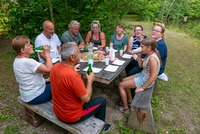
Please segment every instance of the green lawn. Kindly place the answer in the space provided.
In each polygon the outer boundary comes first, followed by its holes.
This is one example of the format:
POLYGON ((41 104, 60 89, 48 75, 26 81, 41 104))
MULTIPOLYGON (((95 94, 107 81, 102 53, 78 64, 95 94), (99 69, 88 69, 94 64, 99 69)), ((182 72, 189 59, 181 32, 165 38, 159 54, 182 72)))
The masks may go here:
MULTIPOLYGON (((164 133, 177 134, 187 133, 196 134, 200 132, 200 72, 200 68, 199 70, 200 62, 199 56, 200 50, 200 40, 192 38, 188 35, 183 33, 179 33, 172 30, 174 29, 166 29, 165 39, 168 47, 168 58, 165 72, 169 78, 169 82, 158 81, 158 95, 154 96, 153 100, 158 105, 153 105, 155 118, 157 119, 156 124, 158 131, 158 133, 162 134, 164 133)), ((150 31, 153 23, 137 22, 134 21, 130 18, 124 20, 125 23, 134 25, 141 24, 144 28, 144 33, 150 37, 151 35, 150 31)))

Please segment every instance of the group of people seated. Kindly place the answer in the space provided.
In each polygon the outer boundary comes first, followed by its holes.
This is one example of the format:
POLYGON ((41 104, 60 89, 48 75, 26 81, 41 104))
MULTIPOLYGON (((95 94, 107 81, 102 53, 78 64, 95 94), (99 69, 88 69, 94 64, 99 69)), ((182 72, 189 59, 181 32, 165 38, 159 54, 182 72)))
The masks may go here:
MULTIPOLYGON (((59 119, 67 123, 76 123, 86 119, 93 115, 103 121, 105 121, 106 113, 106 100, 102 97, 98 97, 91 100, 93 87, 92 86, 95 77, 94 73, 88 75, 86 74, 87 81, 85 85, 79 74, 80 67, 76 65, 80 63, 80 49, 84 47, 84 41, 79 33, 80 25, 78 21, 74 20, 69 23, 68 30, 63 33, 60 39, 58 37, 54 32, 54 25, 51 21, 47 20, 43 22, 43 32, 39 35, 37 37, 35 41, 35 47, 43 46, 43 51, 38 53, 39 62, 30 58, 31 54, 35 53, 28 37, 22 35, 14 38, 12 42, 12 46, 17 55, 14 61, 13 66, 16 80, 19 84, 19 90, 21 98, 24 102, 31 104, 38 104, 46 102, 52 99, 54 112, 59 119), (58 57, 60 54, 62 61, 53 65, 52 58, 58 57), (43 74, 50 74, 50 78, 44 79, 43 74)), ((126 68, 127 77, 123 79, 119 84, 119 91, 122 101, 119 110, 124 113, 129 113, 129 108, 128 104, 132 101, 131 89, 134 89, 137 93, 149 87, 153 86, 155 80, 159 77, 165 77, 165 81, 167 81, 167 77, 164 73, 167 57, 167 47, 164 38, 165 27, 160 23, 155 23, 152 30, 152 38, 147 38, 143 33, 143 27, 139 25, 135 26, 134 31, 135 34, 128 40, 128 38, 124 31, 123 25, 119 24, 115 25, 115 31, 110 40, 110 47, 120 51, 121 45, 124 44, 124 52, 128 51, 133 54, 132 60, 126 68), (141 47, 142 51, 137 53, 133 50, 139 47, 141 47)), ((92 42, 99 50, 103 50, 106 46, 106 36, 100 29, 100 25, 99 21, 93 21, 91 24, 91 30, 87 33, 85 41, 87 43, 92 42)), ((110 124, 106 124, 102 131, 105 132, 109 131, 111 127, 110 124)))

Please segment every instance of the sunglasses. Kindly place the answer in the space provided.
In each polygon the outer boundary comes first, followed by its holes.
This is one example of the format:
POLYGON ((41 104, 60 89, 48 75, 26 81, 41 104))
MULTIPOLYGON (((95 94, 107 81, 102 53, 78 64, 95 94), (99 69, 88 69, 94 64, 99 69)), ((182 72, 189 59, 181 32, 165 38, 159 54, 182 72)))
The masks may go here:
POLYGON ((97 26, 95 26, 91 28, 95 29, 98 29, 100 27, 97 26))

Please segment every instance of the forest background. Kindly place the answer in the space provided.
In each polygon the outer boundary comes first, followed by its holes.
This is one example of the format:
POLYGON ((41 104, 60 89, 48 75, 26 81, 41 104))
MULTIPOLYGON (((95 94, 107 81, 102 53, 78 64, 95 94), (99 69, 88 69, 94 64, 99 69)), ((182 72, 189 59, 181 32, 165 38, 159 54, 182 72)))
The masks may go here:
MULTIPOLYGON (((80 32, 84 39, 87 33, 90 29, 90 25, 93 20, 99 20, 101 24, 101 30, 105 33, 107 37, 111 37, 114 32, 114 25, 121 22, 122 17, 127 14, 131 14, 135 15, 138 21, 151 21, 153 22, 158 21, 164 23, 168 27, 172 27, 175 29, 181 29, 191 35, 196 37, 200 39, 200 22, 200 0, 41 0, 0 0, 0 31, 1 35, 6 32, 9 39, 17 35, 21 35, 22 34, 28 36, 31 40, 33 45, 35 39, 37 35, 41 33, 42 29, 42 25, 43 21, 47 19, 53 21, 55 24, 55 31, 58 35, 60 37, 62 33, 68 29, 68 25, 71 20, 77 20, 81 23, 81 27, 80 32)), ((107 43, 109 43, 109 38, 107 38, 107 43)), ((127 30, 130 27, 125 26, 127 30)))

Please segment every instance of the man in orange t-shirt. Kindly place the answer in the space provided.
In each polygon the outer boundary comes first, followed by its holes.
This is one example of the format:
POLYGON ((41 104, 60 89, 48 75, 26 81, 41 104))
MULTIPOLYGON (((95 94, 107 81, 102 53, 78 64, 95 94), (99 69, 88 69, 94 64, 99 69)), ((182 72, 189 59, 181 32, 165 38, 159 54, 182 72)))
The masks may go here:
MULTIPOLYGON (((77 71, 79 71, 79 67, 75 65, 79 63, 80 56, 80 52, 77 46, 76 46, 71 42, 67 44, 62 45, 61 54, 62 62, 55 64, 52 69, 50 73, 50 79, 52 91, 52 95, 53 105, 54 112, 59 119, 65 122, 70 123, 76 123, 86 119, 93 115, 103 121, 105 121, 106 107, 106 100, 102 97, 98 97, 91 100, 90 100, 92 93, 92 85, 95 78, 93 73, 89 75, 86 74, 87 82, 86 88, 83 81, 77 71)), ((107 133, 110 129, 110 124, 106 124, 103 129, 102 131, 107 133)))

